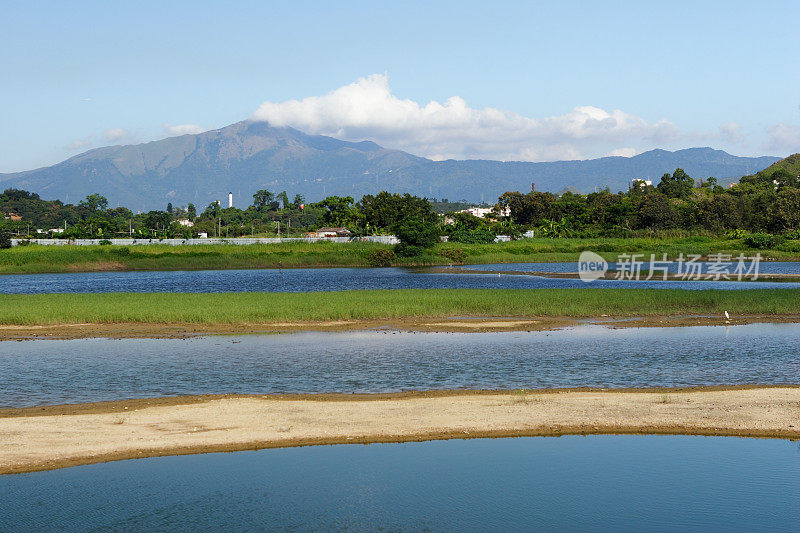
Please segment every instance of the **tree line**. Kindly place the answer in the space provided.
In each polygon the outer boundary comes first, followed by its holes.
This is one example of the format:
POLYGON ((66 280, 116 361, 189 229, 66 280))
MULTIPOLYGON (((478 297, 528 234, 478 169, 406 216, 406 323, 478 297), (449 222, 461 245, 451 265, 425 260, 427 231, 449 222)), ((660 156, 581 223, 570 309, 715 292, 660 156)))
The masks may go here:
POLYGON ((528 230, 541 237, 617 237, 655 235, 672 230, 718 234, 742 234, 760 232, 800 237, 800 178, 792 165, 800 165, 800 156, 793 156, 783 162, 757 174, 745 177, 735 186, 723 189, 714 178, 695 181, 681 169, 663 175, 657 185, 648 185, 643 181, 633 182, 628 191, 613 193, 607 189, 588 194, 536 192, 524 193, 509 191, 500 196, 491 217, 481 218, 459 212, 437 213, 436 207, 467 207, 463 204, 388 192, 366 195, 356 202, 352 196, 330 196, 318 202, 306 203, 303 196, 259 190, 248 208, 225 207, 214 201, 200 211, 192 204, 135 214, 125 207, 109 208, 107 198, 94 193, 76 205, 42 199, 35 193, 9 188, 0 195, 0 212, 7 214, 1 229, 14 234, 36 236, 32 230, 44 229, 45 233, 56 237, 109 239, 124 236, 143 238, 193 237, 200 233, 221 237, 295 235, 325 226, 347 227, 354 236, 373 234, 395 234, 404 242, 397 251, 404 255, 415 255, 447 235, 450 241, 468 243, 489 243, 499 234, 518 239, 528 230), (20 220, 10 220, 11 212, 20 220))
POLYGON ((585 195, 569 193, 558 196, 545 192, 507 192, 499 198, 498 208, 508 210, 515 224, 540 229, 539 234, 544 236, 617 237, 675 229, 722 234, 733 231, 764 232, 775 234, 792 234, 800 230, 800 177, 783 167, 742 178, 738 184, 727 189, 720 186, 714 178, 695 181, 680 168, 671 174, 664 174, 657 185, 646 185, 644 181, 633 182, 628 192, 611 193, 608 189, 585 195))

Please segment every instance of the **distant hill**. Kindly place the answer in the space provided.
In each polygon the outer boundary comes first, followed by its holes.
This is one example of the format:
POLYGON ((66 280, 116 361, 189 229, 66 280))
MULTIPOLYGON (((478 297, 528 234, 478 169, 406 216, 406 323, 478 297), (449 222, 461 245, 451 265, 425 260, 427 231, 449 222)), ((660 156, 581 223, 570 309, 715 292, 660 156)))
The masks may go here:
POLYGON ((800 176, 800 153, 796 153, 774 163, 761 171, 756 173, 755 176, 758 177, 768 178, 778 171, 785 171, 794 176, 800 176))
POLYGON ((632 178, 654 179, 679 167, 695 178, 717 177, 720 181, 758 172, 779 159, 772 157, 738 157, 710 148, 695 148, 677 151, 653 150, 630 158, 608 157, 593 160, 538 163, 478 160, 434 161, 396 150, 386 149, 370 141, 348 142, 329 137, 309 135, 288 127, 275 128, 264 122, 245 121, 201 134, 179 136, 137 145, 113 146, 91 150, 50 167, 10 174, 0 174, 0 188, 16 187, 38 193, 44 198, 75 203, 89 194, 100 193, 108 198, 111 206, 124 205, 136 210, 163 209, 168 201, 177 206, 194 203, 201 208, 215 200, 224 201, 229 191, 233 192, 236 207, 245 207, 251 203, 253 193, 260 188, 304 195, 309 202, 331 195, 349 195, 356 198, 383 190, 456 200, 493 202, 501 193, 511 190, 529 191, 534 181, 538 190, 557 191, 569 186, 586 193, 607 185, 612 191, 626 190, 632 178))
POLYGON ((554 193, 557 196, 562 196, 567 193, 578 194, 582 192, 576 188, 572 186, 567 186, 554 193))

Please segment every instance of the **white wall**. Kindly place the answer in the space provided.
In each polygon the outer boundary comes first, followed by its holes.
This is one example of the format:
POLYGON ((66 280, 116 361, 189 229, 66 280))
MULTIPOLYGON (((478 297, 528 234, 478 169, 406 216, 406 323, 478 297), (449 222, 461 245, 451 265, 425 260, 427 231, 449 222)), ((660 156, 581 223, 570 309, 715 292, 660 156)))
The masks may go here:
MULTIPOLYGON (((400 241, 394 236, 375 235, 366 237, 354 238, 341 237, 327 238, 217 238, 195 239, 109 239, 112 245, 119 245, 123 246, 157 244, 174 246, 181 245, 197 245, 220 244, 242 245, 259 244, 276 244, 284 242, 311 242, 328 241, 342 243, 353 241, 372 242, 387 244, 396 244, 400 241)), ((76 245, 80 246, 99 245, 103 239, 76 239, 72 240, 66 239, 11 239, 12 246, 16 246, 22 241, 43 245, 57 246, 64 245, 76 245)))

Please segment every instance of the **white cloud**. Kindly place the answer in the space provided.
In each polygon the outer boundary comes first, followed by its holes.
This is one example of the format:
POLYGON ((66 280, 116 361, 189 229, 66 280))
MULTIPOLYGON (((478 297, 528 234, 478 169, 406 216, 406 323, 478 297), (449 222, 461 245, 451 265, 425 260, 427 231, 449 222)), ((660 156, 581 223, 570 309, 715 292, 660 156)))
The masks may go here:
POLYGON ((105 131, 104 136, 107 141, 112 143, 123 144, 129 143, 133 141, 133 137, 129 131, 125 129, 121 128, 113 128, 105 131))
POLYGON ((741 125, 736 122, 732 121, 724 124, 719 127, 719 138, 724 142, 730 144, 741 144, 745 142, 747 136, 742 131, 741 125))
POLYGON ((779 154, 787 155, 800 152, 800 128, 783 123, 779 123, 772 126, 767 129, 768 139, 765 146, 767 150, 772 150, 779 154))
POLYGON ((629 158, 634 156, 639 153, 635 148, 627 147, 619 148, 613 150, 606 155, 611 156, 616 156, 629 158))
POLYGON ((90 135, 85 138, 73 141, 65 146, 64 149, 72 151, 85 149, 92 146, 92 136, 90 135))
POLYGON ((349 140, 369 139, 385 146, 439 159, 454 158, 483 158, 537 161, 584 158, 603 154, 627 144, 643 143, 653 145, 661 145, 679 140, 680 133, 675 125, 665 119, 652 123, 620 110, 608 111, 593 106, 580 106, 563 115, 543 118, 530 118, 514 112, 490 108, 479 109, 471 108, 464 99, 454 96, 443 102, 433 101, 425 105, 392 95, 386 75, 372 75, 321 96, 281 102, 264 102, 254 113, 253 119, 267 121, 274 126, 291 126, 308 133, 328 135, 349 140))
POLYGON ((173 125, 165 123, 163 126, 164 133, 168 136, 177 136, 191 134, 199 134, 207 130, 198 125, 191 124, 173 125))

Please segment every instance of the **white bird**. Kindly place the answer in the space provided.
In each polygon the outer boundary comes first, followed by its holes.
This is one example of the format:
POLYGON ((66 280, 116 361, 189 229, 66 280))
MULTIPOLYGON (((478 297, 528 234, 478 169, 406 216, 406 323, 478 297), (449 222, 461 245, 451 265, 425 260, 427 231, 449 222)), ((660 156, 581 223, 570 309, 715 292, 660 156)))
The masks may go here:
POLYGON ((724 313, 726 320, 730 318, 729 313, 726 311, 724 311, 724 313))

